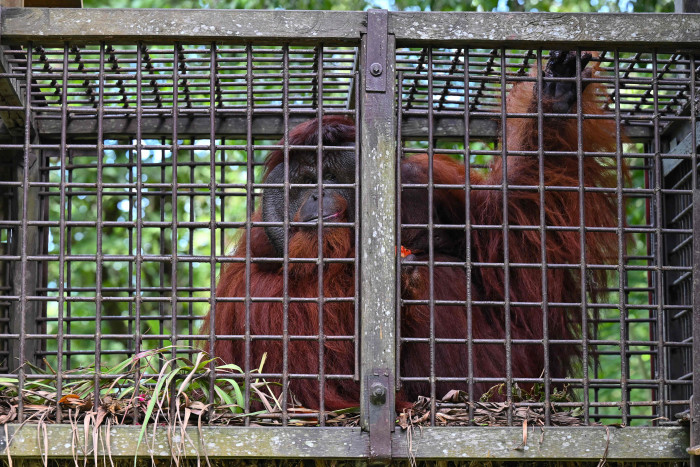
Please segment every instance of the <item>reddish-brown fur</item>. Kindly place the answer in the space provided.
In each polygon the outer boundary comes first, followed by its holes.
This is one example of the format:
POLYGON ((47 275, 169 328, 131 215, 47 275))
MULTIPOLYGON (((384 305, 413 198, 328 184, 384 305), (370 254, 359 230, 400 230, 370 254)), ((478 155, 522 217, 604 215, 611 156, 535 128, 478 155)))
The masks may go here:
MULTIPOLYGON (((549 339, 563 340, 580 338, 582 317, 579 304, 582 299, 580 273, 581 245, 579 229, 566 231, 546 231, 546 265, 574 265, 569 268, 547 267, 547 303, 551 304, 548 310, 547 332, 549 339)), ((540 378, 545 368, 543 338, 545 332, 542 306, 511 306, 511 339, 535 340, 536 344, 512 345, 510 369, 514 378, 540 378)), ((545 191, 545 225, 579 227, 579 191, 545 191)), ((470 222, 474 226, 500 226, 503 221, 503 192, 499 189, 471 190, 470 222)), ((508 226, 540 226, 540 191, 508 188, 508 226)), ((506 299, 504 267, 473 266, 471 280, 472 301, 502 301, 506 299)), ((509 270, 510 302, 542 303, 542 269, 511 266, 509 270)), ((473 348, 473 375, 477 378, 506 378, 506 353, 503 344, 475 344, 473 348)), ((504 306, 486 306, 472 305, 472 339, 504 339, 506 335, 504 306)), ((542 244, 539 230, 510 230, 508 236, 509 263, 540 264, 542 260, 542 244)), ((471 260, 475 263, 504 263, 504 237, 502 229, 477 229, 472 230, 471 260)), ((617 205, 612 194, 585 192, 583 221, 587 227, 617 227, 617 205)), ((543 151, 577 151, 577 119, 548 119, 544 120, 543 151)), ((544 157, 544 185, 548 187, 579 187, 578 156, 552 156, 544 157)), ((468 373, 466 344, 438 343, 435 348, 436 376, 465 378, 468 373)), ((583 150, 589 152, 613 152, 616 147, 615 123, 612 119, 588 119, 583 122, 583 150)), ((435 300, 466 300, 466 272, 460 268, 436 266, 434 274, 435 300)), ((506 140, 508 151, 538 151, 537 118, 508 118, 506 140)), ((462 306, 435 306, 435 334, 437 338, 466 339, 467 314, 462 306)), ((617 261, 616 238, 615 233, 587 232, 585 259, 587 264, 609 264, 617 261)), ((508 156, 507 185, 537 187, 540 177, 538 156, 508 156)), ((616 187, 617 177, 613 159, 584 157, 584 186, 616 187)), ((550 344, 549 370, 551 378, 564 378, 570 375, 581 354, 581 347, 569 344, 550 344)), ((403 376, 426 376, 430 375, 429 347, 427 343, 408 343, 403 346, 401 357, 403 376)), ((410 306, 403 309, 401 325, 403 337, 429 337, 429 311, 427 306, 410 306)), ((534 112, 532 83, 521 83, 511 90, 507 103, 508 113, 534 112)), ((434 162, 434 183, 439 184, 464 183, 464 169, 439 155, 434 162)), ((420 268, 411 275, 409 287, 405 280, 402 295, 404 299, 425 299, 428 295, 428 268, 420 268)), ((502 159, 497 157, 486 176, 473 170, 470 175, 471 185, 503 185, 502 159)), ((584 91, 583 114, 604 114, 595 96, 601 90, 592 85, 584 91)), ((419 394, 428 395, 431 388, 427 382, 412 382, 405 386, 405 395, 410 402, 419 394)), ((606 270, 588 270, 590 292, 596 286, 607 284, 606 270)), ((436 389, 438 398, 453 388, 467 389, 466 382, 441 382, 436 389)), ((496 382, 475 383, 473 397, 477 399, 496 382)), ((408 160, 427 169, 427 156, 421 155, 408 160)), ((463 195, 452 197, 456 213, 464 207, 463 195)), ((436 253, 436 262, 462 259, 436 253)), ((418 260, 428 259, 424 253, 418 260)))
MULTIPOLYGON (((546 231, 546 262, 550 265, 574 265, 547 268, 548 335, 550 339, 576 339, 581 330, 581 280, 578 267, 581 257, 579 191, 545 191, 545 225, 576 227, 568 231, 546 231)), ((472 266, 469 285, 465 269, 436 265, 434 271, 434 295, 437 300, 466 300, 467 286, 471 287, 472 301, 505 301, 505 275, 503 267, 472 266)), ((250 284, 250 297, 281 297, 283 288, 281 263, 252 263, 250 278, 246 278, 244 263, 228 263, 221 271, 216 297, 246 297, 246 283, 250 284)), ((435 373, 437 377, 461 377, 461 381, 438 383, 437 396, 453 388, 466 389, 467 363, 467 344, 436 344, 435 373)), ((509 225, 540 226, 540 195, 538 190, 507 189, 507 220, 509 225)), ((501 225, 503 218, 503 193, 501 189, 471 190, 470 225, 501 225)), ((509 271, 510 302, 542 303, 542 273, 540 268, 511 267, 509 271)), ((504 237, 502 229, 476 229, 471 229, 471 261, 477 263, 502 263, 504 259, 504 237)), ((504 305, 472 305, 472 335, 473 339, 505 338, 504 305)), ((511 230, 508 234, 508 262, 539 264, 543 252, 539 230, 511 230)), ((474 344, 473 359, 474 377, 506 378, 506 353, 503 344, 474 344)), ((511 306, 511 338, 541 341, 544 331, 542 306, 511 306)), ((281 302, 251 302, 249 333, 253 335, 282 335, 283 317, 281 302)), ((577 151, 577 119, 544 119, 543 150, 577 151)), ((575 156, 548 156, 544 158, 544 182, 546 186, 579 187, 579 159, 575 156)), ((584 196, 584 225, 612 227, 617 225, 617 204, 610 194, 587 192, 584 196)), ((513 345, 511 368, 513 377, 539 378, 545 367, 543 344, 513 345)), ((465 307, 437 305, 435 309, 436 338, 467 339, 467 313, 465 307)), ((587 119, 583 121, 584 151, 615 151, 615 127, 613 119, 587 119)), ((325 336, 352 336, 354 332, 354 311, 352 303, 328 302, 324 306, 323 320, 325 336)), ((324 268, 323 287, 324 297, 354 297, 354 265, 333 263, 324 268)), ((435 190, 434 209, 440 223, 465 224, 464 189, 435 190)), ((291 340, 287 354, 290 373, 318 374, 318 340, 291 340)), ((508 150, 538 150, 537 118, 508 118, 506 140, 508 150)), ((350 375, 354 370, 354 346, 347 340, 325 340, 325 374, 350 375)), ((316 303, 289 303, 288 330, 291 336, 318 336, 318 311, 316 303)), ((218 335, 246 334, 244 302, 221 302, 217 306, 213 326, 218 335)), ((315 263, 289 264, 289 297, 318 297, 318 278, 315 263)), ((508 156, 508 186, 537 186, 540 178, 538 156, 508 156)), ((585 258, 587 264, 609 264, 617 260, 615 234, 587 232, 585 258)), ((402 376, 430 376, 430 355, 428 343, 405 343, 402 348, 402 376)), ((281 340, 252 340, 249 368, 255 368, 266 352, 265 373, 279 373, 282 368, 283 350, 281 340)), ((325 382, 325 407, 330 410, 358 404, 359 385, 346 379, 325 382)), ((430 315, 426 305, 411 305, 402 310, 401 331, 402 337, 429 337, 430 315)), ((324 257, 354 258, 353 233, 347 228, 324 229, 324 257)), ((569 374, 580 352, 580 345, 550 344, 549 375, 559 379, 569 374)), ((428 268, 404 266, 402 297, 406 299, 426 299, 429 295, 428 268)), ((585 186, 615 187, 616 171, 603 163, 605 159, 586 157, 583 164, 585 186)), ((355 141, 352 123, 339 117, 326 117, 323 122, 323 145, 339 145, 355 141)), ((464 165, 436 154, 433 165, 435 184, 464 184, 464 165)), ((290 232, 289 257, 317 257, 317 233, 311 229, 290 232)), ((532 83, 519 83, 510 92, 507 103, 509 113, 535 112, 532 83)), ((314 408, 319 406, 319 382, 315 379, 291 379, 289 388, 303 406, 314 408)), ((214 353, 225 361, 243 365, 245 350, 242 340, 216 340, 214 353)), ((289 135, 289 145, 316 145, 318 124, 315 120, 296 127, 289 135)), ((470 172, 470 185, 501 185, 503 181, 502 161, 498 156, 487 175, 470 172)), ((402 171, 417 180, 427 181, 428 156, 418 155, 402 161, 402 171)), ((465 261, 464 245, 435 242, 435 261, 465 261)), ((262 227, 251 228, 251 257, 270 256, 273 251, 262 227)), ((421 222, 428 206, 404 195, 403 223, 421 222)), ((412 401, 420 394, 429 395, 428 382, 406 382, 397 400, 412 401)), ((582 100, 583 114, 602 114, 594 85, 588 85, 582 100)), ((414 252, 417 260, 426 260, 427 252, 419 237, 405 234, 403 245, 414 252)), ((596 270, 587 283, 605 284, 607 280, 604 270, 596 270)), ((274 151, 268 158, 268 171, 283 159, 281 151, 274 151)), ((245 258, 245 235, 237 243, 234 257, 245 258)), ((494 383, 476 383, 473 396, 477 398, 494 383)), ((261 220, 260 208, 252 220, 261 220)), ((210 324, 210 315, 206 318, 205 330, 210 324)))

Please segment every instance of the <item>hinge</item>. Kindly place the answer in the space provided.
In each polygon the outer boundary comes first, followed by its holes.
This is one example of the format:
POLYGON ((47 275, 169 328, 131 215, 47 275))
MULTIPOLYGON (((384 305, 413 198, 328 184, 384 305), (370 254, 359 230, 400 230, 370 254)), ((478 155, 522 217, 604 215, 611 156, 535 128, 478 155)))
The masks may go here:
POLYGON ((382 462, 391 460, 391 435, 394 430, 394 396, 393 392, 389 390, 389 383, 391 376, 390 370, 386 369, 374 369, 368 376, 368 383, 366 387, 369 392, 367 399, 368 403, 367 409, 369 416, 369 452, 370 462, 382 462))
POLYGON ((387 10, 375 9, 368 10, 367 25, 366 55, 365 70, 365 90, 369 92, 386 92, 387 47, 388 23, 388 14, 387 10))

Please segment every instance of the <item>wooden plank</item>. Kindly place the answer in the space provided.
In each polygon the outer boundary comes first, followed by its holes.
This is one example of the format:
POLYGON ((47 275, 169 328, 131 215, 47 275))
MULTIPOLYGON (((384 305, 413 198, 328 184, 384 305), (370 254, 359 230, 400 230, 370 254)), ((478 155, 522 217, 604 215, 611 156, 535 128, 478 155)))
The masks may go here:
MULTIPOLYGON (((320 41, 346 43, 356 43, 366 28, 366 13, 337 11, 228 10, 8 8, 3 11, 2 26, 2 41, 40 40, 45 44, 64 41, 95 42, 101 40, 132 42, 136 40, 165 43, 177 40, 186 42, 231 41, 250 41, 261 43, 291 39, 296 43, 316 43, 320 41)), ((434 45, 459 46, 489 46, 510 45, 520 47, 610 47, 614 46, 641 47, 647 51, 651 46, 675 50, 686 48, 696 49, 700 30, 700 15, 682 14, 512 13, 434 12, 389 12, 389 31, 395 34, 400 45, 420 44, 429 41, 434 45)))
MULTIPOLYGON (((360 177, 361 195, 361 291, 361 379, 361 424, 364 430, 378 430, 371 434, 374 438, 372 455, 379 458, 390 454, 379 449, 382 444, 390 449, 390 431, 393 425, 380 423, 370 428, 370 420, 383 419, 389 409, 393 419, 395 384, 394 368, 396 347, 396 294, 395 290, 396 272, 396 162, 396 80, 388 78, 384 92, 367 91, 364 80, 360 86, 361 132, 361 148, 362 160, 360 177), (370 401, 370 388, 375 377, 386 377, 386 403, 372 405, 370 401)), ((389 36, 386 44, 387 60, 382 67, 387 76, 395 77, 395 46, 393 36, 389 36)), ((360 71, 367 66, 367 48, 375 45, 363 40, 360 71)), ((365 79, 362 70, 359 75, 365 79)))
MULTIPOLYGON (((416 428, 412 434, 411 444, 415 458, 448 459, 501 459, 524 460, 545 459, 549 461, 563 460, 572 461, 597 461, 603 457, 607 447, 607 459, 611 461, 620 460, 630 461, 646 459, 656 461, 687 460, 688 432, 685 428, 633 427, 616 428, 609 427, 609 437, 605 427, 528 427, 528 443, 518 450, 523 441, 523 430, 519 427, 433 427, 429 428, 416 428)), ((393 455, 395 459, 408 457, 409 441, 406 431, 397 431, 393 437, 393 455)))
MULTIPOLYGON (((186 428, 187 439, 182 441, 180 429, 170 432, 166 426, 160 426, 154 431, 150 426, 141 444, 137 447, 141 426, 111 426, 108 437, 105 425, 98 429, 97 452, 99 457, 111 455, 112 458, 127 457, 150 457, 169 458, 180 447, 182 457, 208 456, 213 457, 272 458, 333 458, 356 459, 366 457, 368 452, 368 436, 358 428, 318 428, 296 427, 277 428, 269 427, 202 427, 200 437, 197 426, 186 428)), ((60 425, 45 425, 49 448, 47 453, 50 458, 65 457, 72 458, 75 451, 82 460, 84 451, 83 446, 88 446, 88 459, 92 458, 93 437, 91 428, 87 430, 89 439, 85 440, 85 431, 82 426, 75 433, 78 439, 74 440, 72 427, 68 424, 60 425)), ((38 444, 37 429, 35 424, 24 425, 8 424, 8 431, 12 442, 9 450, 12 458, 38 458, 43 451, 43 447, 38 444)), ((0 430, 0 456, 7 457, 5 434, 4 430, 0 430)))
POLYGON ((119 9, 59 9, 37 8, 9 8, 3 11, 0 40, 4 43, 30 40, 47 44, 69 41, 76 41, 80 43, 95 43, 105 40, 111 43, 142 41, 146 42, 169 43, 174 41, 204 43, 211 41, 269 43, 284 40, 297 44, 334 43, 357 43, 365 29, 366 12, 325 11, 238 10, 119 9))
MULTIPOLYGON (((478 459, 598 461, 603 456, 608 440, 605 427, 545 427, 543 435, 540 428, 528 428, 528 443, 521 449, 514 449, 522 443, 522 427, 426 427, 416 428, 412 436, 412 450, 417 459, 478 459)), ((360 459, 368 455, 368 436, 358 428, 264 427, 203 427, 201 440, 196 426, 186 429, 188 438, 182 457, 204 456, 203 443, 209 458, 317 458, 360 459)), ((658 461, 687 460, 688 432, 683 428, 634 427, 617 428, 611 427, 607 457, 611 461, 628 461, 641 460, 658 461)), ((122 425, 110 427, 109 439, 104 426, 99 429, 98 456, 107 456, 106 441, 110 441, 109 449, 113 458, 149 457, 151 453, 149 447, 153 445, 153 457, 170 457, 173 447, 168 440, 167 427, 158 427, 154 436, 151 428, 137 450, 135 445, 142 427, 122 425)), ((36 425, 28 423, 18 434, 19 424, 8 424, 8 432, 13 439, 10 449, 11 458, 37 458, 40 454, 36 425)), ((73 458, 73 430, 69 424, 61 425, 46 425, 50 458, 73 458)), ((392 453, 394 459, 406 459, 408 455, 407 431, 398 430, 392 437, 392 453)), ((85 432, 82 425, 77 431, 76 451, 81 459, 85 442, 85 432)), ((4 430, 0 430, 0 455, 6 457, 4 430)), ((91 459, 92 432, 90 428, 87 443, 91 459)), ((179 441, 178 432, 171 432, 172 440, 179 441)))
POLYGON ((422 44, 429 40, 431 44, 453 47, 470 46, 511 46, 521 48, 541 46, 546 48, 573 47, 611 48, 615 46, 635 46, 649 52, 654 47, 667 48, 674 50, 685 48, 697 49, 700 35, 700 15, 658 14, 544 13, 516 13, 433 12, 429 14, 422 12, 391 12, 389 19, 389 31, 395 33, 398 45, 422 44))

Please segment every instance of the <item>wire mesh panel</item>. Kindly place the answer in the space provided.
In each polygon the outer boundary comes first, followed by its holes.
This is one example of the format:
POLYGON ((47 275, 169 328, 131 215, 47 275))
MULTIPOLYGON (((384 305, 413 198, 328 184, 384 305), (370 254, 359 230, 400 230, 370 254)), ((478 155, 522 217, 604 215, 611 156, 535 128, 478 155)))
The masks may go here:
MULTIPOLYGON (((0 417, 20 421, 90 422, 96 410, 142 437, 151 421, 183 427, 194 422, 245 426, 225 431, 226 443, 212 443, 217 456, 356 459, 427 458, 600 459, 599 449, 618 459, 685 459, 688 440, 683 428, 658 428, 685 420, 698 379, 692 360, 698 348, 697 286, 693 286, 693 232, 697 230, 697 70, 692 48, 697 21, 689 15, 673 19, 682 26, 645 29, 639 16, 574 16, 595 30, 595 38, 573 28, 567 15, 460 15, 371 12, 142 12, 150 21, 135 22, 132 10, 76 12, 3 10, 0 55, 0 98, 13 91, 16 99, 0 101, 0 307, 0 417), (536 451, 519 444, 525 426, 549 426, 536 451), (649 426, 611 433, 597 427, 569 431, 568 427, 608 424, 649 426), (561 438, 587 446, 586 453, 566 450, 561 438), (32 17, 42 36, 28 35, 25 24, 32 17), (415 445, 411 425, 428 425, 415 445), (289 430, 293 426, 334 426, 328 430, 289 430), (542 49, 549 43, 569 44, 569 50, 542 49), (676 38, 685 53, 667 52, 676 38), (258 425, 279 426, 261 435, 258 425), (127 24, 115 31, 112 16, 127 24), (639 31, 632 39, 617 31, 639 31), (196 20, 211 27, 191 29, 196 20)), ((198 427, 199 441, 220 428, 198 427)))
POLYGON ((205 398, 231 407, 228 414, 265 409, 284 412, 270 423, 286 423, 294 407, 323 408, 337 391, 357 392, 356 235, 357 160, 354 128, 355 52, 354 47, 234 46, 211 43, 206 45, 110 45, 49 47, 33 44, 6 51, 15 77, 31 84, 29 110, 41 137, 5 147, 19 150, 15 161, 36 160, 37 176, 23 180, 24 169, 3 179, 2 246, 5 300, 0 311, 0 360, 5 372, 20 373, 26 384, 53 379, 58 399, 81 386, 86 400, 89 386, 112 398, 138 391, 138 378, 125 378, 127 359, 153 358, 139 378, 151 379, 167 369, 171 358, 194 359, 201 349, 220 359, 211 363, 220 373, 210 372, 205 398), (36 285, 8 278, 28 268, 37 268, 36 285), (38 197, 36 213, 20 213, 29 195, 38 197), (315 122, 331 122, 340 134, 328 134, 315 122), (35 316, 22 311, 37 308, 35 316))
MULTIPOLYGON (((7 222, 13 220, 12 205, 13 205, 14 189, 10 187, 4 186, 1 188, 3 192, 2 196, 3 202, 0 208, 0 215, 3 221, 7 222)), ((1 237, 0 242, 1 254, 7 256, 11 254, 11 247, 17 231, 8 225, 3 226, 5 227, 0 227, 0 233, 1 237)), ((0 333, 7 334, 10 332, 10 313, 11 307, 8 301, 3 300, 0 304, 0 333)), ((6 262, 3 261, 0 265, 0 285, 2 288, 2 296, 10 295, 10 270, 6 262)), ((9 372, 9 342, 3 339, 0 343, 0 372, 5 373, 9 372)), ((15 176, 14 166, 9 159, 3 163, 0 168, 1 180, 12 180, 15 176)))
POLYGON ((560 425, 618 422, 623 424, 676 423, 675 414, 688 408, 693 368, 691 355, 692 195, 698 176, 694 155, 695 108, 690 104, 697 84, 693 58, 686 55, 611 51, 577 52, 543 50, 404 48, 397 52, 400 88, 401 184, 400 336, 399 381, 410 400, 422 395, 418 419, 435 424, 520 424, 525 420, 560 425))

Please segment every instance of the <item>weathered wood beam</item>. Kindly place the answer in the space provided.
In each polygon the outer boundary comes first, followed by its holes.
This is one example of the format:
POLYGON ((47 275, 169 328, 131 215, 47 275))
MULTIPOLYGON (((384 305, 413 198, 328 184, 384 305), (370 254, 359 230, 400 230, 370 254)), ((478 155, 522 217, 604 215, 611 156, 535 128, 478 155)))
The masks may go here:
POLYGON ((579 47, 596 49, 618 47, 636 47, 646 51, 655 47, 674 50, 685 48, 697 49, 700 35, 700 15, 657 14, 577 13, 476 13, 434 12, 429 14, 414 12, 391 12, 389 19, 389 30, 394 33, 400 45, 422 44, 429 40, 432 45, 455 47, 467 45, 473 47, 483 46, 488 47, 509 46, 521 48, 537 47, 554 48, 579 47))
MULTIPOLYGON (((523 429, 512 427, 448 427, 416 428, 410 441, 416 458, 449 459, 492 459, 531 460, 596 461, 604 457, 610 461, 620 460, 629 461, 644 459, 658 461, 690 458, 686 451, 689 439, 687 430, 682 428, 638 427, 538 427, 530 426, 528 430, 527 443, 523 445, 523 429)), ((397 430, 392 439, 394 458, 406 458, 408 453, 409 439, 405 431, 397 430)))
MULTIPOLYGON (((456 459, 597 461, 603 457, 607 447, 607 461, 637 460, 662 461, 687 460, 688 431, 684 428, 636 427, 544 427, 528 428, 527 444, 518 449, 523 440, 523 430, 519 427, 424 427, 415 429, 412 434, 411 447, 416 459, 456 459)), ((181 452, 183 457, 204 456, 203 444, 209 458, 314 458, 359 459, 368 456, 368 435, 358 428, 270 427, 201 427, 201 433, 195 425, 186 429, 189 438, 181 452)), ((114 458, 140 456, 171 457, 173 434, 164 426, 155 430, 149 429, 137 449, 135 441, 139 438, 141 426, 111 426, 109 437, 104 426, 98 429, 97 452, 99 457, 110 455, 114 458)), ((84 445, 89 448, 88 458, 92 458, 92 429, 88 430, 88 440, 83 429, 75 430, 70 424, 45 426, 50 445, 48 454, 53 458, 63 457, 72 458, 76 451, 82 457, 84 445)), ((15 459, 40 457, 43 451, 41 434, 38 441, 36 425, 29 425, 8 424, 8 435, 14 438, 10 447, 10 455, 15 459)), ((409 440, 406 431, 397 428, 392 437, 392 455, 394 459, 406 459, 409 454, 409 440)), ((7 456, 5 433, 0 429, 0 456, 7 456)))
POLYGON ((320 11, 244 10, 187 10, 165 9, 79 9, 9 8, 3 11, 1 29, 3 42, 33 41, 47 44, 68 41, 93 44, 106 39, 112 43, 141 41, 164 43, 177 41, 203 43, 214 41, 250 41, 256 43, 278 43, 282 40, 292 41, 296 44, 329 43, 348 43, 359 42, 360 34, 365 28, 366 12, 320 11))
MULTIPOLYGON (((215 40, 220 41, 266 43, 292 40, 296 43, 356 43, 366 30, 367 12, 255 10, 100 9, 6 8, 2 16, 2 41, 35 40, 47 44, 68 41, 87 43, 108 39, 113 42, 130 42, 137 41, 167 43, 175 41, 207 42, 215 40)), ((468 46, 567 47, 634 47, 672 49, 697 48, 697 39, 700 35, 700 15, 658 14, 600 14, 431 12, 389 12, 389 32, 394 34, 399 45, 443 45, 453 47, 468 46)))

